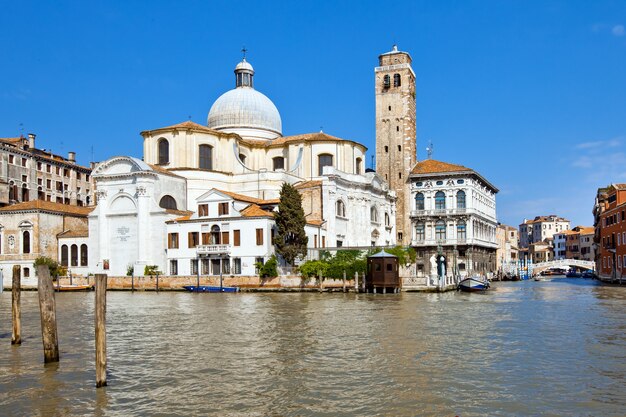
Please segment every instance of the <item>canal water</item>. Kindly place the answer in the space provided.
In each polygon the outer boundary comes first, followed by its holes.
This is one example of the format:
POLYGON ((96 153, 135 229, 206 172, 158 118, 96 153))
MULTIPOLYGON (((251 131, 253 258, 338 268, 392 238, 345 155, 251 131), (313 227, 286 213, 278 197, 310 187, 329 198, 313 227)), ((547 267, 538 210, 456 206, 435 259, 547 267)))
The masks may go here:
POLYGON ((485 294, 447 293, 438 294, 408 293, 392 295, 289 293, 195 294, 187 293, 109 292, 107 317, 108 345, 108 388, 95 389, 93 293, 56 294, 61 363, 44 367, 36 292, 22 292, 23 346, 11 347, 11 291, 0 294, 0 414, 4 416, 119 416, 140 415, 179 416, 207 415, 224 416, 530 416, 626 416, 626 287, 599 286, 590 280, 561 278, 545 282, 495 282, 493 290, 485 294))

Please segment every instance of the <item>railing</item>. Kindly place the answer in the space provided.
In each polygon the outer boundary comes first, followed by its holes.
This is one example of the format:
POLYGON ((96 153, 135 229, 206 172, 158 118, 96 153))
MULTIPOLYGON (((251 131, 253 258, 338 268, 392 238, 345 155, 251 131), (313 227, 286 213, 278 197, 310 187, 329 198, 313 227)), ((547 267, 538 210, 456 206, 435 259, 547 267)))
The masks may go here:
POLYGON ((442 215, 462 215, 470 213, 470 209, 464 208, 450 208, 448 209, 440 209, 418 210, 412 210, 410 214, 413 217, 433 216, 442 215))
POLYGON ((230 245, 225 245, 219 244, 221 245, 200 245, 196 247, 197 251, 197 254, 201 255, 212 254, 226 254, 230 253, 230 245))

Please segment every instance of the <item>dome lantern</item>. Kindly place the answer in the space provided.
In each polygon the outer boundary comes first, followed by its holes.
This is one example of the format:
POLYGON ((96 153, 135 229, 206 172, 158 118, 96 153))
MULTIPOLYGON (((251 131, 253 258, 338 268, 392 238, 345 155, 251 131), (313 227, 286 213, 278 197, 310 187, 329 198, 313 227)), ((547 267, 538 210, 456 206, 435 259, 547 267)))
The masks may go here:
POLYGON ((253 82, 254 70, 252 66, 248 63, 244 57, 242 61, 238 63, 234 71, 236 76, 236 88, 247 87, 253 88, 253 82))

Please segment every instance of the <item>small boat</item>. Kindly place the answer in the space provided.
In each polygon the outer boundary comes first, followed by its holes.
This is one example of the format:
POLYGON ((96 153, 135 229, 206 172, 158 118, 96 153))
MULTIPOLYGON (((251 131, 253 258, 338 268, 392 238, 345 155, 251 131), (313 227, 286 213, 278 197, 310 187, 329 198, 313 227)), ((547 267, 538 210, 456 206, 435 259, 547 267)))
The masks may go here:
POLYGON ((58 285, 54 287, 56 291, 63 292, 67 292, 86 291, 90 291, 94 290, 94 285, 80 285, 74 284, 72 285, 58 285))
POLYGON ((547 281, 547 279, 542 275, 538 275, 533 278, 535 282, 536 281, 547 281))
POLYGON ((482 277, 478 276, 469 277, 464 279, 459 282, 458 289, 462 291, 470 292, 483 291, 487 290, 490 286, 489 281, 482 277))
POLYGON ((565 276, 568 278, 579 278, 583 275, 579 272, 574 271, 576 270, 571 270, 567 272, 565 276))
POLYGON ((209 286, 183 286, 184 289, 191 292, 202 292, 215 293, 224 292, 232 293, 240 291, 238 287, 229 287, 209 286))

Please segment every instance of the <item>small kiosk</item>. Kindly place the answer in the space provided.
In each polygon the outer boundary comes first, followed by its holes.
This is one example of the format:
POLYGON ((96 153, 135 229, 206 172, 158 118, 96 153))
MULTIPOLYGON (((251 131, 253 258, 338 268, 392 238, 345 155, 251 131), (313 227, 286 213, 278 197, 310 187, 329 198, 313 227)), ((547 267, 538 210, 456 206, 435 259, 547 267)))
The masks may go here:
POLYGON ((367 270, 366 291, 376 293, 380 292, 385 293, 389 291, 395 293, 399 292, 401 287, 401 282, 399 277, 398 262, 397 257, 382 250, 382 251, 367 258, 367 270))

